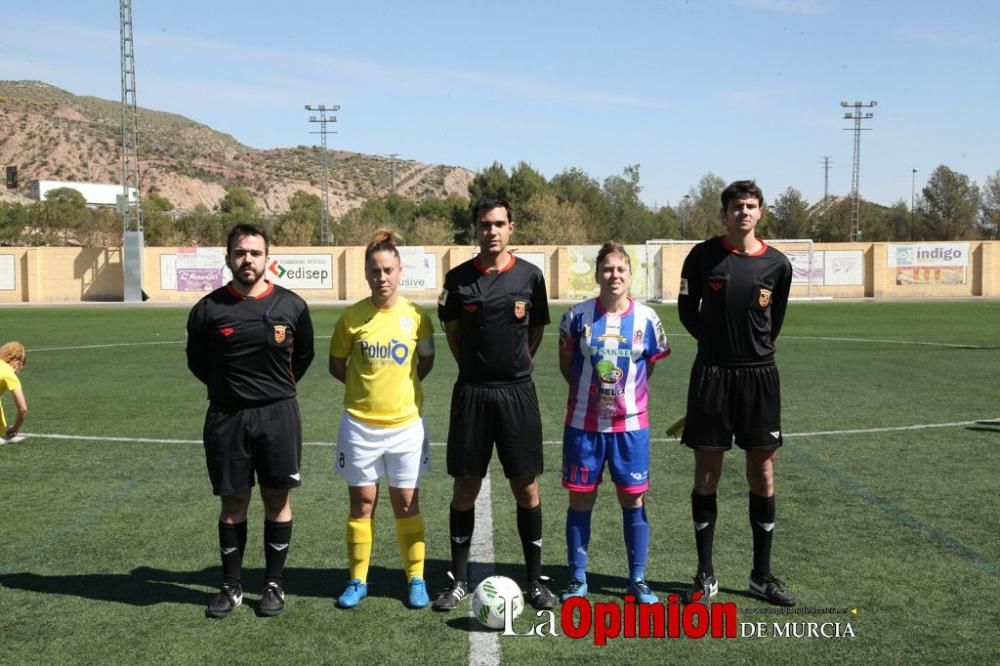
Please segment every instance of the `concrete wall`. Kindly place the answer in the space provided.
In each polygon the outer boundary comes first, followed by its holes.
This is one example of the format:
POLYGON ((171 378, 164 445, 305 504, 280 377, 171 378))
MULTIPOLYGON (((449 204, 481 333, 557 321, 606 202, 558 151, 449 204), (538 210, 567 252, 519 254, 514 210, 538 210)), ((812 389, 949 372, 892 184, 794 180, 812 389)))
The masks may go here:
MULTIPOLYGON (((122 300, 123 288, 122 261, 120 248, 33 247, 29 248, 0 248, 0 303, 72 303, 122 300)), ((889 243, 858 243, 814 244, 814 251, 861 251, 863 258, 863 279, 861 284, 836 286, 796 284, 791 295, 843 298, 944 298, 977 296, 1000 297, 1000 241, 971 241, 964 284, 897 284, 897 270, 889 265, 889 243)), ((369 295, 363 271, 364 249, 360 247, 302 248, 274 247, 271 253, 283 255, 328 255, 332 269, 332 287, 325 289, 294 289, 309 301, 357 301, 369 295)), ((175 257, 178 248, 146 248, 144 254, 144 289, 152 302, 192 303, 202 296, 202 292, 161 288, 161 257, 175 257)), ((649 265, 657 268, 661 289, 655 296, 667 300, 676 299, 682 263, 692 244, 665 244, 650 247, 650 255, 658 253, 658 259, 648 258, 649 265)), ((554 299, 567 298, 570 269, 569 252, 565 246, 517 247, 520 252, 541 255, 550 296, 554 299)), ((437 258, 434 273, 436 283, 433 288, 404 292, 412 300, 431 301, 436 299, 447 271, 474 256, 475 248, 468 246, 424 247, 437 258)), ((218 248, 220 260, 225 250, 218 248)))

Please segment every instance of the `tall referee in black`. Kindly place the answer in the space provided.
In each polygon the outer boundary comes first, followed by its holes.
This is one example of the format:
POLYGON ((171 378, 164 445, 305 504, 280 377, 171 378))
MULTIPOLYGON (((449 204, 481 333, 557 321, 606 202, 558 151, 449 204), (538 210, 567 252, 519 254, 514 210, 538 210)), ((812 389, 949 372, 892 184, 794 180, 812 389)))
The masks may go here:
POLYGON ((226 260, 234 280, 201 299, 191 310, 187 326, 187 361, 192 373, 207 386, 209 403, 203 434, 207 465, 213 491, 222 500, 218 531, 223 572, 223 587, 211 600, 206 612, 211 617, 224 618, 242 603, 241 564, 247 538, 247 514, 256 475, 265 512, 264 529, 266 580, 258 610, 262 616, 278 615, 285 606, 282 574, 292 534, 291 488, 299 486, 302 439, 301 419, 296 399, 296 386, 314 358, 314 333, 307 305, 298 295, 263 279, 270 244, 265 230, 255 225, 236 225, 228 235, 226 260))
POLYGON ((447 447, 447 469, 455 479, 450 514, 452 581, 434 602, 433 610, 446 611, 454 609, 468 593, 467 569, 475 519, 475 504, 495 446, 517 505, 517 526, 526 562, 527 598, 536 609, 552 609, 558 598, 548 589, 541 574, 542 516, 537 478, 543 469, 541 417, 532 375, 532 359, 541 342, 544 328, 550 321, 544 276, 536 266, 517 258, 507 249, 514 225, 509 204, 500 199, 482 199, 474 207, 475 232, 481 254, 449 271, 439 301, 439 313, 450 348, 460 371, 453 390, 447 447))
POLYGON ((712 560, 714 531, 717 514, 716 493, 725 453, 734 441, 746 453, 746 477, 749 484, 749 516, 753 538, 753 567, 749 581, 749 593, 778 605, 789 606, 796 604, 793 596, 770 570, 771 545, 775 523, 775 487, 773 465, 782 442, 780 419, 780 390, 774 344, 783 323, 792 279, 791 265, 787 257, 755 235, 755 228, 765 212, 762 192, 753 181, 734 181, 721 194, 724 234, 694 246, 683 264, 678 302, 679 314, 684 327, 698 340, 698 352, 691 372, 685 425, 682 442, 694 450, 695 470, 691 504, 699 566, 688 601, 700 593, 704 603, 719 590, 712 560))

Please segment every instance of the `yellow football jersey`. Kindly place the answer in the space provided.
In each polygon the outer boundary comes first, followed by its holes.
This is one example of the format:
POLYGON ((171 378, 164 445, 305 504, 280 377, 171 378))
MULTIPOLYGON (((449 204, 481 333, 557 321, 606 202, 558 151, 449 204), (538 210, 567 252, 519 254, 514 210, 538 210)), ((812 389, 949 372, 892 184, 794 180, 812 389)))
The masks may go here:
MULTIPOLYGON (((0 395, 5 392, 21 389, 21 383, 14 370, 7 362, 0 360, 0 395)), ((5 433, 7 424, 1 403, 0 403, 0 425, 5 433)), ((4 434, 0 431, 0 435, 4 434)))
POLYGON ((402 426, 419 418, 423 397, 421 385, 417 377, 417 355, 426 356, 433 353, 433 328, 430 318, 423 310, 401 296, 391 309, 379 310, 368 298, 347 308, 336 324, 331 340, 330 357, 347 358, 344 406, 350 415, 366 423, 389 427, 402 426))

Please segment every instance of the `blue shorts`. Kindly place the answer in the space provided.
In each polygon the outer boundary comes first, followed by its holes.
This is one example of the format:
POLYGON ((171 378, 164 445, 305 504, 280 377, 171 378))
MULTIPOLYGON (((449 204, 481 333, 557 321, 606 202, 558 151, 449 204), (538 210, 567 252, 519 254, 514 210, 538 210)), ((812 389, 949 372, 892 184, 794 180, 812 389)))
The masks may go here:
POLYGON ((619 489, 630 494, 644 493, 649 487, 649 428, 623 432, 590 432, 565 425, 563 443, 562 486, 572 491, 589 492, 595 490, 602 480, 604 466, 607 461, 612 480, 619 489))

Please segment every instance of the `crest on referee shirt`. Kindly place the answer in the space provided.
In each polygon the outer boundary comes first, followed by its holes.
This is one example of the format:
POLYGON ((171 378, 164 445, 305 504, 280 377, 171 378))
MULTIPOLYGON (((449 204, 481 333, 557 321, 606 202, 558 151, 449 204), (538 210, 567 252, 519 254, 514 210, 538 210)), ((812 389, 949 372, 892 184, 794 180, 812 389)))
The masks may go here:
POLYGON ((515 301, 514 306, 514 313, 515 317, 519 319, 523 319, 526 315, 526 305, 527 305, 525 301, 515 301))
POLYGON ((770 304, 772 292, 771 290, 761 288, 759 298, 758 300, 759 304, 762 308, 766 308, 770 304))
POLYGON ((274 340, 276 344, 281 344, 285 341, 286 337, 287 325, 280 325, 276 324, 273 328, 274 334, 274 340))
POLYGON ((438 306, 444 307, 446 304, 449 292, 445 289, 443 289, 439 295, 438 300, 438 306))

